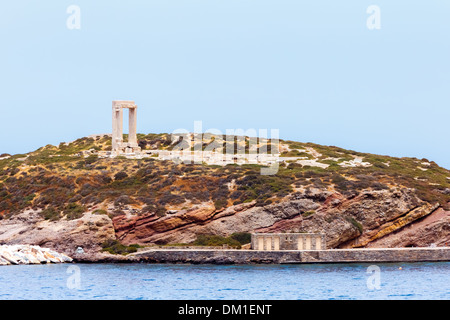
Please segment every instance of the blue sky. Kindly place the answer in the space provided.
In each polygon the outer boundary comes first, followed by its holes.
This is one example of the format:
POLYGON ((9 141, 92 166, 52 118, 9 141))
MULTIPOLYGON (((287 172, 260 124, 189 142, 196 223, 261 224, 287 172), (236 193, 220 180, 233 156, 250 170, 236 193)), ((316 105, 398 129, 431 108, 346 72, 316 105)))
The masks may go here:
POLYGON ((1 90, 0 153, 25 153, 47 144, 56 144, 92 134, 111 132, 111 100, 135 100, 138 106, 138 133, 169 132, 182 127, 193 132, 194 121, 202 120, 204 129, 279 129, 280 138, 342 147, 363 152, 430 159, 450 169, 450 145, 448 137, 450 90, 450 2, 442 0, 417 1, 311 0, 153 0, 109 1, 97 0, 47 1, 16 0, 1 4, 0 12, 0 86, 1 90), (366 25, 368 5, 378 5, 381 11, 381 30, 369 30, 366 25), (81 9, 80 30, 67 28, 66 21, 70 15, 66 11, 71 4, 81 9))

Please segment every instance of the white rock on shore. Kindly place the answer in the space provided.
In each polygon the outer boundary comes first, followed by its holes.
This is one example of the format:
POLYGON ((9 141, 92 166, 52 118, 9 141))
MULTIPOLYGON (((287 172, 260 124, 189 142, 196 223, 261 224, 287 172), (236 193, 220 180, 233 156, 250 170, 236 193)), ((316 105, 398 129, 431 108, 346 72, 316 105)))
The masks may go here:
POLYGON ((72 262, 72 258, 71 258, 66 255, 52 250, 47 248, 42 248, 38 246, 28 245, 0 245, 0 265, 21 264, 34 264, 57 263, 72 262))

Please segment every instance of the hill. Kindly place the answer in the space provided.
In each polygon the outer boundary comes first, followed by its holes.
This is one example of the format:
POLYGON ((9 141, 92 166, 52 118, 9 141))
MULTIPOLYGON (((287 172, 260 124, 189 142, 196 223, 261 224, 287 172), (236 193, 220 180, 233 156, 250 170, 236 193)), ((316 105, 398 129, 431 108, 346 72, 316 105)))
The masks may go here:
MULTIPOLYGON (((259 164, 185 164, 163 159, 156 153, 141 159, 103 156, 111 150, 111 138, 107 135, 97 135, 54 146, 48 145, 30 153, 0 156, 0 243, 13 243, 46 245, 71 255, 79 245, 89 252, 96 253, 115 243, 125 248, 132 244, 142 245, 193 243, 202 239, 216 237, 214 243, 228 243, 233 234, 244 235, 250 232, 324 232, 327 236, 327 247, 394 247, 444 245, 450 241, 450 171, 427 159, 399 158, 357 152, 336 147, 280 140, 281 162, 276 175, 261 175, 259 164)), ((168 134, 139 134, 138 139, 142 150, 172 151, 174 144, 168 134)), ((241 145, 247 152, 251 152, 246 136, 241 145)), ((258 143, 258 148, 265 144, 270 147, 270 139, 258 143)), ((202 145, 203 150, 216 139, 212 138, 202 145)))

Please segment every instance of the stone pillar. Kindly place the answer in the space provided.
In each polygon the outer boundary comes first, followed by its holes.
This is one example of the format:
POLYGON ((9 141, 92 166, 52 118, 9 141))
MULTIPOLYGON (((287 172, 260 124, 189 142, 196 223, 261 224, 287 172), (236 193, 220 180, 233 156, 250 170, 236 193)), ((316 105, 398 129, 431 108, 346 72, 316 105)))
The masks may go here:
POLYGON ((273 241, 273 250, 280 250, 280 237, 278 236, 274 236, 273 241))
POLYGON ((322 247, 321 242, 321 235, 316 235, 315 249, 317 250, 321 250, 322 247))
POLYGON ((308 233, 308 235, 306 235, 305 244, 305 250, 311 250, 311 237, 308 233))
POLYGON ((112 104, 112 150, 115 151, 119 149, 120 148, 123 141, 123 110, 118 102, 119 101, 113 101, 112 104))
POLYGON ((272 250, 272 238, 270 237, 265 237, 265 250, 269 251, 272 250))
POLYGON ((261 237, 257 234, 251 234, 251 248, 254 250, 261 250, 261 249, 259 241, 261 237))
POLYGON ((264 250, 264 238, 261 236, 259 236, 257 240, 257 250, 264 250))
POLYGON ((129 128, 128 143, 130 147, 134 148, 138 146, 137 143, 137 135, 136 131, 137 121, 137 106, 135 106, 129 108, 129 128))
POLYGON ((298 240, 298 244, 297 249, 300 250, 304 250, 303 241, 304 237, 303 235, 299 235, 297 242, 298 240))

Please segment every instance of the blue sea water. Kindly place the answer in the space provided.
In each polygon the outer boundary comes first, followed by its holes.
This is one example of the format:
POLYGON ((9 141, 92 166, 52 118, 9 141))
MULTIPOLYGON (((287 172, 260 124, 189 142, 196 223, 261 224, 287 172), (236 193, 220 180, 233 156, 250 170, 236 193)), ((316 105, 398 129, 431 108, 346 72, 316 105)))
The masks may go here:
POLYGON ((173 300, 184 299, 200 300, 211 299, 259 299, 263 300, 332 299, 421 299, 446 300, 450 299, 450 262, 437 262, 433 263, 400 263, 376 264, 380 273, 372 273, 368 268, 372 264, 315 264, 293 265, 195 265, 169 264, 67 264, 0 266, 0 299, 43 299, 47 300, 88 299, 169 299, 173 300))

